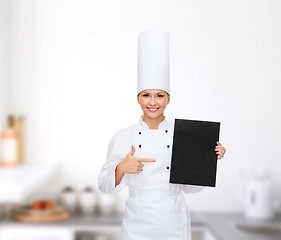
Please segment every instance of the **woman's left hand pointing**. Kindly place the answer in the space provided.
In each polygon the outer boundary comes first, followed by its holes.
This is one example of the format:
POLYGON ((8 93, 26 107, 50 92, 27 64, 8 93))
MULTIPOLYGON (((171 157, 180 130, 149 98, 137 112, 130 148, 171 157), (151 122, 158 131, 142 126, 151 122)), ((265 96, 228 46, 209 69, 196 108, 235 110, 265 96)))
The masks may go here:
POLYGON ((217 160, 218 160, 224 157, 224 155, 226 151, 226 150, 221 144, 218 140, 217 143, 217 145, 214 150, 217 152, 215 153, 219 155, 218 156, 217 160))

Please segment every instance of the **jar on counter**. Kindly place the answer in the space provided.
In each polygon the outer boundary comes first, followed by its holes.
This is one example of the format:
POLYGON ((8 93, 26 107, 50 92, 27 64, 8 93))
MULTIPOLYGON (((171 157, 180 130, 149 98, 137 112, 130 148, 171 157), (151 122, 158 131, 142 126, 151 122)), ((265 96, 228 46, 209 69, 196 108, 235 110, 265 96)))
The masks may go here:
POLYGON ((9 167, 14 166, 17 164, 18 152, 17 152, 18 147, 17 136, 16 132, 12 129, 5 129, 7 130, 3 130, 1 134, 1 152, 0 165, 3 167, 9 167))
POLYGON ((72 214, 76 212, 77 208, 77 195, 73 188, 68 186, 69 187, 64 188, 61 194, 61 200, 64 207, 72 214))
POLYGON ((79 199, 80 208, 82 213, 86 215, 89 215, 94 214, 96 206, 97 200, 97 196, 94 190, 90 187, 86 187, 80 194, 79 199))
POLYGON ((105 215, 109 215, 114 214, 116 206, 116 197, 115 195, 111 195, 106 193, 100 192, 99 197, 99 209, 101 214, 105 215))

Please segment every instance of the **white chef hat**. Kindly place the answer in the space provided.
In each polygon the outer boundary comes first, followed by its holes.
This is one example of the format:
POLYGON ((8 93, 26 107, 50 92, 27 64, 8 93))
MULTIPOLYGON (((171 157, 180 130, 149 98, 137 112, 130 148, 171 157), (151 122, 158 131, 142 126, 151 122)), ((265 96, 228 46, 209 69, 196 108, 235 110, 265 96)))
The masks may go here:
POLYGON ((148 30, 140 33, 138 37, 138 75, 137 90, 137 94, 146 89, 160 89, 166 91, 169 95, 170 93, 169 54, 169 35, 167 32, 155 31, 148 30))

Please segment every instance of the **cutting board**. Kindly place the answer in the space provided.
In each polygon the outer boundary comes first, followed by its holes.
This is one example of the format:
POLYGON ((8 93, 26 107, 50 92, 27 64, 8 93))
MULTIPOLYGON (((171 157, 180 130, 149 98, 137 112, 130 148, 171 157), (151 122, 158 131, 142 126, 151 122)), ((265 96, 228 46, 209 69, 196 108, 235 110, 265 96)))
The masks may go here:
POLYGON ((35 215, 33 210, 27 211, 26 210, 21 212, 14 213, 13 217, 15 221, 30 222, 53 222, 65 220, 69 218, 69 212, 63 209, 64 210, 46 211, 47 212, 41 211, 40 213, 36 214, 35 215))

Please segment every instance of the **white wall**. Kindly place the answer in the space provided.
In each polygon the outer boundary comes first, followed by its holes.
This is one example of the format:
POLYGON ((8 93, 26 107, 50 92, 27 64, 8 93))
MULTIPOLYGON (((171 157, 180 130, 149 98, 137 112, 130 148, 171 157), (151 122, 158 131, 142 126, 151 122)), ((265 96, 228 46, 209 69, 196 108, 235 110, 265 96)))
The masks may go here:
MULTIPOLYGON (((105 159, 109 138, 119 129, 136 123, 142 113, 136 101, 137 47, 137 35, 140 31, 148 29, 160 29, 170 33, 171 74, 171 102, 166 112, 167 119, 172 122, 175 117, 222 122, 220 140, 227 149, 226 155, 218 164, 216 188, 209 188, 200 193, 187 196, 189 210, 212 211, 240 210, 242 206, 236 197, 238 177, 236 171, 241 166, 268 164, 272 172, 276 195, 281 199, 280 152, 281 117, 280 107, 281 47, 280 12, 281 2, 256 0, 250 1, 179 1, 149 0, 98 1, 84 0, 80 1, 68 0, 5 0, 4 5, 10 11, 6 19, 9 32, 5 37, 9 40, 3 49, 8 49, 5 56, 8 61, 8 72, 6 80, 6 90, 10 92, 6 110, 17 115, 24 114, 26 121, 26 163, 59 163, 61 167, 56 177, 39 195, 57 194, 64 185, 72 185, 78 190, 89 184, 96 186, 96 177, 105 159)), ((127 196, 125 191, 121 197, 127 196)))
POLYGON ((3 55, 4 47, 4 38, 3 40, 4 32, 4 26, 3 22, 4 18, 3 11, 3 5, 4 5, 2 1, 0 1, 0 129, 4 128, 3 127, 4 118, 3 120, 4 112, 4 108, 3 110, 4 104, 4 99, 3 92, 4 79, 3 81, 4 75, 3 70, 4 66, 3 59, 4 59, 3 55))

